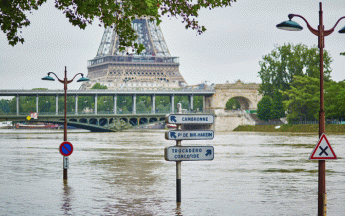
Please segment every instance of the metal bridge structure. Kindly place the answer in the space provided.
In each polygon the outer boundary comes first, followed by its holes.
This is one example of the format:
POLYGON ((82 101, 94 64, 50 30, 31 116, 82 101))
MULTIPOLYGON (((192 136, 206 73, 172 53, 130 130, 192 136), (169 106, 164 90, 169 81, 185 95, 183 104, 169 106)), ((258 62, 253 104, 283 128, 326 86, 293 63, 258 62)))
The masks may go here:
MULTIPOLYGON (((79 128, 87 129, 93 132, 109 132, 118 131, 140 125, 154 123, 163 121, 166 114, 175 112, 176 104, 182 101, 175 101, 175 98, 183 98, 185 102, 188 101, 188 107, 185 107, 185 112, 194 113, 210 112, 208 101, 215 91, 202 89, 196 90, 189 90, 159 91, 155 90, 139 91, 122 91, 102 90, 99 89, 95 90, 67 90, 67 125, 79 128), (194 97, 202 98, 202 107, 194 108, 194 97), (130 103, 130 108, 125 110, 121 108, 126 104, 130 103), (86 98, 93 101, 80 101, 86 98), (145 108, 138 109, 138 105, 145 108)), ((37 113, 38 118, 29 121, 46 122, 63 124, 64 120, 62 102, 64 90, 0 90, 0 98, 7 98, 7 110, 3 105, 0 111, 0 121, 9 121, 20 122, 27 121, 26 117, 32 112, 37 113)))

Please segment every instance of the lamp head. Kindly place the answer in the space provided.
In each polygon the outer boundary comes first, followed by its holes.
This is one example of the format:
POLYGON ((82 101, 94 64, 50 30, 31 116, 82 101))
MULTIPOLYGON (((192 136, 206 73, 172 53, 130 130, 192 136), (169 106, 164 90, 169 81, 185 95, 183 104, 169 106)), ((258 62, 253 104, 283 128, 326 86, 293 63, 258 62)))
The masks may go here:
POLYGON ((42 80, 51 81, 55 81, 55 79, 51 77, 50 78, 50 73, 48 73, 48 75, 42 78, 42 80))
POLYGON ((345 25, 343 28, 338 31, 340 33, 345 33, 345 25))
POLYGON ((81 78, 76 81, 78 82, 80 82, 91 81, 87 78, 83 77, 83 73, 82 75, 81 73, 82 77, 81 78))
POLYGON ((275 26, 279 29, 291 31, 300 31, 304 28, 297 23, 293 21, 289 20, 287 21, 285 21, 275 26))

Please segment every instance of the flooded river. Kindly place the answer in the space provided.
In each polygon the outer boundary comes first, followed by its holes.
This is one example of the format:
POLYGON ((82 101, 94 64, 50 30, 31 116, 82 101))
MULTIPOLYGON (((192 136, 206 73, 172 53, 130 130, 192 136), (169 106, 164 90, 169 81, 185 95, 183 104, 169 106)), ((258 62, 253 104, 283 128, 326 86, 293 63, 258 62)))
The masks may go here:
MULTIPOLYGON (((62 178, 62 157, 59 152, 58 148, 63 138, 63 133, 54 131, 0 130, 0 215, 178 215, 265 215, 317 215, 318 161, 308 161, 309 156, 318 141, 317 134, 285 134, 237 132, 217 133, 212 141, 182 141, 182 145, 213 145, 215 152, 213 161, 182 162, 182 202, 180 206, 176 206, 175 177, 175 162, 164 161, 164 147, 176 145, 174 141, 165 140, 163 130, 159 131, 109 133, 90 133, 69 131, 68 139, 74 146, 74 152, 69 158, 68 183, 64 184, 62 178)), ((327 211, 329 215, 339 216, 345 214, 345 146, 345 135, 328 135, 327 137, 339 159, 335 161, 326 162, 327 211)))

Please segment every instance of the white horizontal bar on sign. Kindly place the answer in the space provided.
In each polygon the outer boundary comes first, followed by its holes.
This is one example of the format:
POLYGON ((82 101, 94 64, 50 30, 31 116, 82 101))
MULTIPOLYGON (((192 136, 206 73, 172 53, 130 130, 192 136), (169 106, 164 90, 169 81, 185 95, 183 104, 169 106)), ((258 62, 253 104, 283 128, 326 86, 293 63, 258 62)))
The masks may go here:
POLYGON ((196 161, 209 160, 213 160, 214 158, 214 150, 213 146, 171 146, 165 148, 164 157, 165 155, 165 160, 170 161, 196 161))
POLYGON ((166 117, 166 123, 175 124, 213 124, 214 122, 214 116, 210 114, 168 114, 166 117))
POLYGON ((167 131, 165 134, 165 138, 168 140, 210 140, 214 138, 214 131, 210 130, 195 130, 191 131, 171 130, 172 131, 167 131))

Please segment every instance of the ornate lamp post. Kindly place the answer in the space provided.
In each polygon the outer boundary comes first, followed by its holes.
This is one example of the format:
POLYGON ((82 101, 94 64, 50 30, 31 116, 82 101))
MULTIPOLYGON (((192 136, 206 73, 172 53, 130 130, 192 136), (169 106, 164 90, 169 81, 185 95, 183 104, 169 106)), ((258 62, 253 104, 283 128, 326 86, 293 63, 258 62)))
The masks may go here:
MULTIPOLYGON (((67 141, 67 84, 71 83, 74 79, 76 76, 80 74, 82 76, 77 82, 89 81, 89 79, 84 77, 83 73, 78 73, 70 80, 67 79, 67 70, 65 65, 65 75, 63 80, 58 78, 58 76, 53 72, 48 72, 48 75, 42 78, 42 80, 53 81, 55 81, 56 80, 49 75, 52 74, 56 77, 59 82, 64 84, 64 141, 67 141)), ((64 168, 63 171, 63 180, 67 180, 67 169, 64 168)))
MULTIPOLYGON (((324 37, 329 35, 333 32, 339 21, 345 18, 345 16, 341 17, 335 24, 334 27, 328 30, 324 30, 323 19, 322 2, 320 2, 319 19, 319 24, 318 29, 312 28, 304 17, 300 15, 294 14, 288 14, 289 21, 285 21, 275 26, 279 29, 291 31, 301 31, 303 28, 297 23, 290 20, 294 17, 299 17, 304 20, 308 28, 314 35, 318 36, 318 47, 320 51, 320 100, 319 123, 319 138, 325 131, 325 122, 324 99, 324 85, 323 62, 323 55, 324 41, 324 37)), ((319 165, 318 196, 318 215, 320 216, 326 214, 326 195, 325 172, 325 160, 319 160, 319 165)), ((345 26, 338 32, 341 33, 345 33, 345 26)))

